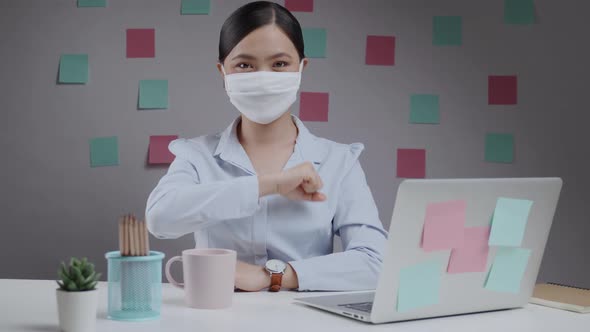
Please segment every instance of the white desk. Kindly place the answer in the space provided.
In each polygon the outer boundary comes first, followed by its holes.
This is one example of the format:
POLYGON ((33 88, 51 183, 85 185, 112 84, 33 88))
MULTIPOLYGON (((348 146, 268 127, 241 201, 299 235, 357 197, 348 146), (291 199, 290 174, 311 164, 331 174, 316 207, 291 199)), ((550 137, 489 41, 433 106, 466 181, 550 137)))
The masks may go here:
MULTIPOLYGON (((276 293, 261 292, 257 293, 235 293, 233 308, 221 310, 200 310, 184 307, 182 291, 168 284, 163 284, 163 301, 160 320, 144 322, 123 322, 106 319, 107 294, 105 281, 98 284, 100 294, 96 332, 135 331, 147 332, 156 331, 189 331, 194 332, 253 331, 258 332, 271 331, 275 332, 352 331, 443 331, 456 332, 517 331, 521 332, 562 331, 572 332, 581 331, 590 332, 590 314, 579 314, 532 305, 519 309, 457 316, 378 325, 374 325, 356 321, 293 303, 292 298, 307 295, 314 296, 318 293, 302 293, 287 291, 276 293)), ((58 331, 58 323, 55 291, 57 284, 52 280, 32 280, 0 279, 0 332, 27 331, 58 331)))

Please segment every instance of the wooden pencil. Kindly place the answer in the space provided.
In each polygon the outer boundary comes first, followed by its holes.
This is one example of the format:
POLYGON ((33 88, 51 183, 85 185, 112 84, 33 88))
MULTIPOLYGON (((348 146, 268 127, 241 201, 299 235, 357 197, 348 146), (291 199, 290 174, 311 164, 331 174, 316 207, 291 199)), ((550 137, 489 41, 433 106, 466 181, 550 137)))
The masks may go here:
POLYGON ((124 253, 124 230, 123 219, 124 218, 120 217, 118 222, 119 240, 119 245, 120 255, 122 256, 124 253))
POLYGON ((123 256, 127 256, 128 254, 129 242, 128 237, 129 235, 128 230, 128 226, 127 217, 125 214, 123 217, 123 231, 124 245, 123 256))
POLYGON ((137 241, 137 230, 135 218, 131 217, 132 233, 132 256, 136 256, 138 254, 137 241))
POLYGON ((144 234, 145 238, 145 241, 146 255, 150 256, 149 241, 149 234, 146 223, 144 220, 144 226, 145 230, 144 234))
POLYGON ((140 219, 138 222, 138 228, 139 242, 140 254, 141 256, 145 256, 145 249, 143 232, 144 232, 143 222, 140 219))

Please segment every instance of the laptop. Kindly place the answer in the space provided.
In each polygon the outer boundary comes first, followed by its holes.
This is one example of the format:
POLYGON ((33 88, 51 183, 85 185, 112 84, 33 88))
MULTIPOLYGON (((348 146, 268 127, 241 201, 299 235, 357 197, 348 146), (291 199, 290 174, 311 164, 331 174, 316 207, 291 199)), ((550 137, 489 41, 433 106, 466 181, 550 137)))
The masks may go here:
MULTIPOLYGON (((409 320, 523 307, 531 297, 537 277, 562 185, 561 178, 490 178, 486 179, 444 179, 404 180, 399 187, 389 229, 389 234, 383 255, 383 262, 376 289, 369 291, 343 292, 332 295, 314 296, 295 298, 295 302, 361 321, 375 324, 409 320), (465 219, 464 227, 514 227, 511 223, 493 222, 493 217, 499 198, 525 203, 530 201, 525 227, 517 246, 513 243, 508 246, 491 245, 487 246, 488 240, 480 240, 489 253, 481 255, 479 272, 448 273, 448 265, 452 249, 426 251, 422 246, 422 238, 427 208, 433 204, 463 201, 465 219), (412 281, 408 281, 407 272, 426 262, 440 262, 440 268, 434 269, 439 289, 428 287, 430 294, 407 295, 412 293, 412 281), (507 269, 500 261, 504 254, 498 255, 498 262, 492 280, 488 280, 488 275, 498 252, 513 253, 522 249, 529 252, 528 259, 522 263, 520 278, 515 268, 507 269), (497 271, 501 271, 503 265, 505 273, 514 270, 512 289, 497 271), (399 284, 403 272, 404 289, 400 293, 399 284), (398 293, 404 297, 398 299, 398 293)), ((499 228, 489 231, 496 236, 503 234, 499 228)))

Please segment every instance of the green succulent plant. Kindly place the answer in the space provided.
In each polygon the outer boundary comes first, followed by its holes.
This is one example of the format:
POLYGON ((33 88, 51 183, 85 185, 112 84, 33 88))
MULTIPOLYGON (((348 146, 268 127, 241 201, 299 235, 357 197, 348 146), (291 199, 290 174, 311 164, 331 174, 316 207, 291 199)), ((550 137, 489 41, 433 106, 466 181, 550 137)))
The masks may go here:
POLYGON ((76 258, 72 257, 68 266, 62 261, 59 269, 58 270, 58 275, 61 280, 56 281, 62 290, 73 292, 94 290, 101 273, 96 273, 94 264, 88 262, 87 258, 85 257, 80 260, 76 258))

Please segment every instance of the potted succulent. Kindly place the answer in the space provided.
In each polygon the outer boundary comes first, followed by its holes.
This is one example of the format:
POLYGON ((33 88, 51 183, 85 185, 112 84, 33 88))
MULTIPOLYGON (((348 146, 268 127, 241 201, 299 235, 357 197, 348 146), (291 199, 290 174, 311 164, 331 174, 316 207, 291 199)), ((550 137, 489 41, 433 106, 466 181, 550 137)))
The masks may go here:
POLYGON ((88 262, 86 257, 79 259, 72 257, 68 266, 62 261, 58 271, 58 275, 60 279, 56 281, 59 286, 56 291, 58 309, 59 323, 61 330, 65 332, 83 332, 95 330, 96 317, 98 302, 98 290, 96 286, 101 273, 96 273, 94 264, 88 262))

